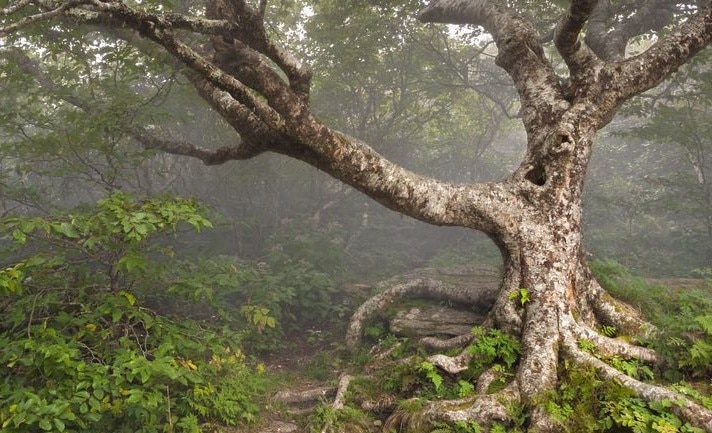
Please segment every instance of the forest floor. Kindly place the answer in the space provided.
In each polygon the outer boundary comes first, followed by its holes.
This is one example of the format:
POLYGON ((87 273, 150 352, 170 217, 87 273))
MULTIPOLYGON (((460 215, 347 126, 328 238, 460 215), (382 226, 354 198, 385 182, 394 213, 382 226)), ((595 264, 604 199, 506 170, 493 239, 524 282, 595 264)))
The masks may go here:
MULTIPOLYGON (((259 420, 250 427, 240 426, 233 428, 220 427, 215 433, 319 433, 326 430, 313 427, 319 423, 313 422, 319 407, 330 407, 333 402, 340 377, 349 370, 357 376, 367 363, 365 359, 358 363, 344 347, 345 330, 326 326, 324 329, 313 328, 306 331, 297 331, 286 337, 285 341, 290 342, 282 349, 257 357, 265 366, 271 385, 272 391, 262 403, 259 420)), ((700 279, 680 278, 662 278, 660 279, 646 279, 646 283, 662 285, 680 290, 691 288, 699 289, 705 286, 705 281, 700 279)), ((383 420, 373 420, 371 424, 360 431, 380 432, 383 420)), ((365 349, 362 354, 369 353, 365 349)))
POLYGON ((247 433, 274 433, 309 432, 309 417, 319 404, 329 404, 333 399, 339 377, 343 370, 345 361, 343 351, 338 349, 343 346, 344 332, 334 333, 328 329, 312 329, 308 338, 303 334, 294 333, 285 340, 290 342, 290 346, 260 357, 266 368, 266 372, 272 384, 272 391, 261 410, 260 419, 255 425, 247 429, 243 427, 234 430, 247 433))

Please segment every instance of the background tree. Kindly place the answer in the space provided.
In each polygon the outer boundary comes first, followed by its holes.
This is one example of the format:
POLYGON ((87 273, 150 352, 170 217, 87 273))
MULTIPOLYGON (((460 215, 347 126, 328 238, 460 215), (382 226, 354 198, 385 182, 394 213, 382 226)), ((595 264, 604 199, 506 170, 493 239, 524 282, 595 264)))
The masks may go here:
MULTIPOLYGON (((522 350, 515 380, 501 392, 509 399, 520 400, 529 409, 531 431, 550 431, 558 429, 541 401, 557 385, 560 359, 596 369, 603 378, 618 381, 645 401, 676 401, 674 410, 693 424, 712 432, 712 412, 670 390, 634 379, 594 356, 624 356, 654 363, 656 356, 653 351, 597 334, 596 327, 612 326, 625 334, 645 333, 645 324, 631 312, 612 300, 592 278, 582 252, 581 192, 596 132, 610 121, 623 102, 659 84, 709 43, 712 33, 712 6, 707 2, 680 5, 662 0, 647 3, 574 1, 562 12, 550 38, 567 68, 558 76, 532 19, 514 9, 498 2, 435 0, 418 14, 421 21, 479 25, 489 33, 497 48, 496 63, 512 78, 519 97, 521 119, 526 131, 526 152, 520 165, 501 181, 484 183, 453 183, 418 175, 384 158, 361 140, 329 128, 312 113, 309 103, 313 71, 271 40, 265 26, 266 1, 254 6, 238 0, 209 2, 203 10, 190 4, 195 15, 167 14, 164 6, 95 1, 61 3, 20 1, 4 7, 1 33, 16 47, 36 48, 56 44, 89 44, 94 31, 134 48, 138 66, 154 61, 179 70, 207 103, 242 137, 237 144, 211 148, 194 145, 180 137, 171 137, 157 121, 129 127, 130 136, 148 148, 194 157, 210 165, 251 158, 270 150, 305 162, 350 185, 393 210, 431 224, 461 226, 486 232, 502 251, 506 276, 491 315, 493 324, 520 338, 522 350), (645 34, 656 34, 656 41, 640 55, 626 57, 630 44, 645 34), (594 348, 581 349, 580 340, 591 341, 594 348), (49 39, 40 27, 57 33, 49 39), (528 302, 513 302, 524 292, 528 302)), ((474 401, 470 409, 449 409, 448 403, 432 403, 430 413, 446 419, 472 418, 486 424, 504 415, 496 396, 474 401)))

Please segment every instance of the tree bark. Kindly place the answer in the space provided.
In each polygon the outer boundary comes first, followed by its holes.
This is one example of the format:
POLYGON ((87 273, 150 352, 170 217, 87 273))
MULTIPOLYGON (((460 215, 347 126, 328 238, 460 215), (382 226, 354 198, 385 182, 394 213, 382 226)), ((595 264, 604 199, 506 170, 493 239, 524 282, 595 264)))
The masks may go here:
MULTIPOLYGON (((211 151, 189 143, 160 140, 139 129, 133 135, 147 147, 198 158, 208 164, 253 157, 265 151, 280 153, 306 162, 402 214, 436 225, 462 226, 486 232, 501 249, 505 268, 503 285, 493 296, 492 323, 521 339, 522 350, 515 381, 497 396, 483 396, 467 401, 431 403, 426 412, 441 420, 473 419, 487 423, 506 415, 498 396, 522 401, 530 410, 529 431, 557 431, 541 404, 543 396, 557 387, 560 361, 564 359, 591 366, 607 377, 617 379, 645 401, 679 400, 678 413, 692 424, 712 433, 712 412, 672 392, 635 381, 578 349, 579 338, 591 339, 600 354, 617 354, 654 363, 655 353, 598 335, 595 327, 611 324, 626 332, 648 332, 643 321, 611 300, 592 279, 582 251, 582 189, 597 131, 608 123, 623 102, 657 85, 712 41, 712 2, 696 2, 692 12, 680 11, 678 25, 666 34, 656 35, 656 42, 641 55, 625 58, 625 49, 630 39, 677 16, 666 9, 679 2, 660 0, 639 4, 640 17, 623 23, 631 13, 617 7, 631 2, 572 0, 553 33, 555 45, 569 72, 560 78, 548 56, 534 23, 500 0, 432 0, 419 16, 422 21, 479 25, 491 35, 498 49, 495 62, 509 74, 520 97, 522 121, 527 133, 526 152, 518 169, 498 183, 454 184, 418 175, 384 158, 364 142, 327 127, 311 112, 308 102, 312 71, 270 40, 264 24, 264 1, 256 9, 244 0, 209 0, 204 17, 152 11, 114 0, 19 1, 1 10, 0 36, 15 33, 31 25, 63 19, 78 24, 100 25, 101 32, 133 32, 170 54, 199 93, 242 137, 240 143, 211 151), (192 45, 187 33, 197 40, 210 40, 209 46, 192 45), (643 25, 644 17, 654 17, 652 25, 643 25)), ((436 280, 422 278, 384 292, 357 312, 347 339, 348 346, 357 346, 367 314, 409 292, 468 296, 436 280)))

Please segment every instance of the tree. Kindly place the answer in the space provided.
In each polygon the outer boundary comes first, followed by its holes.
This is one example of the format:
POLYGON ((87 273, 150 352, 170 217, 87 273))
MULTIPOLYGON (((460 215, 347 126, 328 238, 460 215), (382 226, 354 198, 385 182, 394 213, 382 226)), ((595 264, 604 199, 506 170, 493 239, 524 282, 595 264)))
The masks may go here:
POLYGON ((703 121, 711 115, 710 106, 712 99, 710 90, 712 74, 709 51, 698 56, 677 76, 652 97, 643 100, 638 108, 641 115, 648 119, 632 132, 642 139, 652 142, 661 142, 667 144, 680 155, 675 159, 681 166, 679 175, 668 181, 674 187, 689 190, 687 200, 676 200, 675 206, 683 216, 677 218, 681 226, 701 240, 702 244, 697 250, 703 266, 708 266, 712 257, 712 183, 710 182, 712 141, 709 122, 703 121), (685 215, 700 215, 692 221, 685 221, 685 215))
MULTIPOLYGON (((264 19, 269 11, 265 0, 253 5, 243 0, 208 0, 205 6, 181 3, 168 13, 169 5, 155 2, 19 0, 2 8, 0 34, 17 48, 35 49, 60 39, 85 44, 97 33, 135 48, 143 57, 179 69, 202 97, 240 135, 239 143, 210 150, 183 140, 168 140, 152 125, 132 126, 130 134, 147 148, 198 158, 208 165, 248 159, 265 152, 275 152, 304 161, 400 213, 436 225, 461 226, 487 233, 500 248, 505 265, 504 282, 491 311, 492 324, 521 339, 521 354, 515 381, 501 392, 530 408, 530 431, 555 431, 557 427, 542 405, 543 397, 556 386, 560 360, 596 369, 603 378, 617 381, 642 399, 651 402, 675 401, 673 410, 694 425, 712 433, 712 411, 666 388, 644 383, 622 373, 578 345, 582 339, 593 343, 596 353, 656 362, 654 351, 596 333, 598 326, 612 326, 628 336, 650 332, 645 322, 626 307, 612 299, 592 277, 582 249, 581 192, 597 131, 610 121, 622 103, 658 85, 710 43, 712 36, 712 6, 709 2, 572 0, 560 14, 553 30, 543 36, 532 16, 536 3, 475 0, 433 0, 417 16, 422 22, 480 25, 498 48, 495 63, 509 75, 519 95, 521 120, 527 133, 526 152, 518 168, 499 182, 455 184, 416 174, 385 158, 362 141, 326 126, 309 108, 312 69, 272 40, 264 19), (629 55, 646 34, 651 46, 637 55, 629 55), (565 65, 555 66, 552 60, 560 57, 565 65), (526 292, 527 302, 514 302, 526 292)), ((434 402, 432 411, 445 420, 466 417, 487 424, 501 415, 501 405, 495 397, 475 401, 470 409, 452 409, 434 402)), ((398 8, 398 1, 377 2, 383 8, 398 8)), ((559 10, 547 4, 547 11, 559 10)))

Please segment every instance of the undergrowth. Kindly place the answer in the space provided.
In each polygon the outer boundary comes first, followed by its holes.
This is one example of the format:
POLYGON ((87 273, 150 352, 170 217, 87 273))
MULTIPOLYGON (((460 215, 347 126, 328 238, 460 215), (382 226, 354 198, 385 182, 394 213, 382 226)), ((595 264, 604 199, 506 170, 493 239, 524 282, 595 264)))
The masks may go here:
POLYGON ((333 285, 329 277, 303 262, 281 255, 266 263, 253 264, 226 258, 180 260, 171 247, 171 239, 187 229, 211 228, 206 209, 193 200, 171 197, 138 200, 124 193, 114 193, 93 206, 77 209, 68 214, 49 217, 11 217, 0 220, 1 245, 7 261, 0 268, 0 366, 0 430, 5 433, 63 432, 200 432, 202 424, 237 425, 255 421, 269 384, 262 365, 241 351, 249 343, 260 349, 284 345, 283 333, 304 323, 324 321, 334 312, 333 285))

